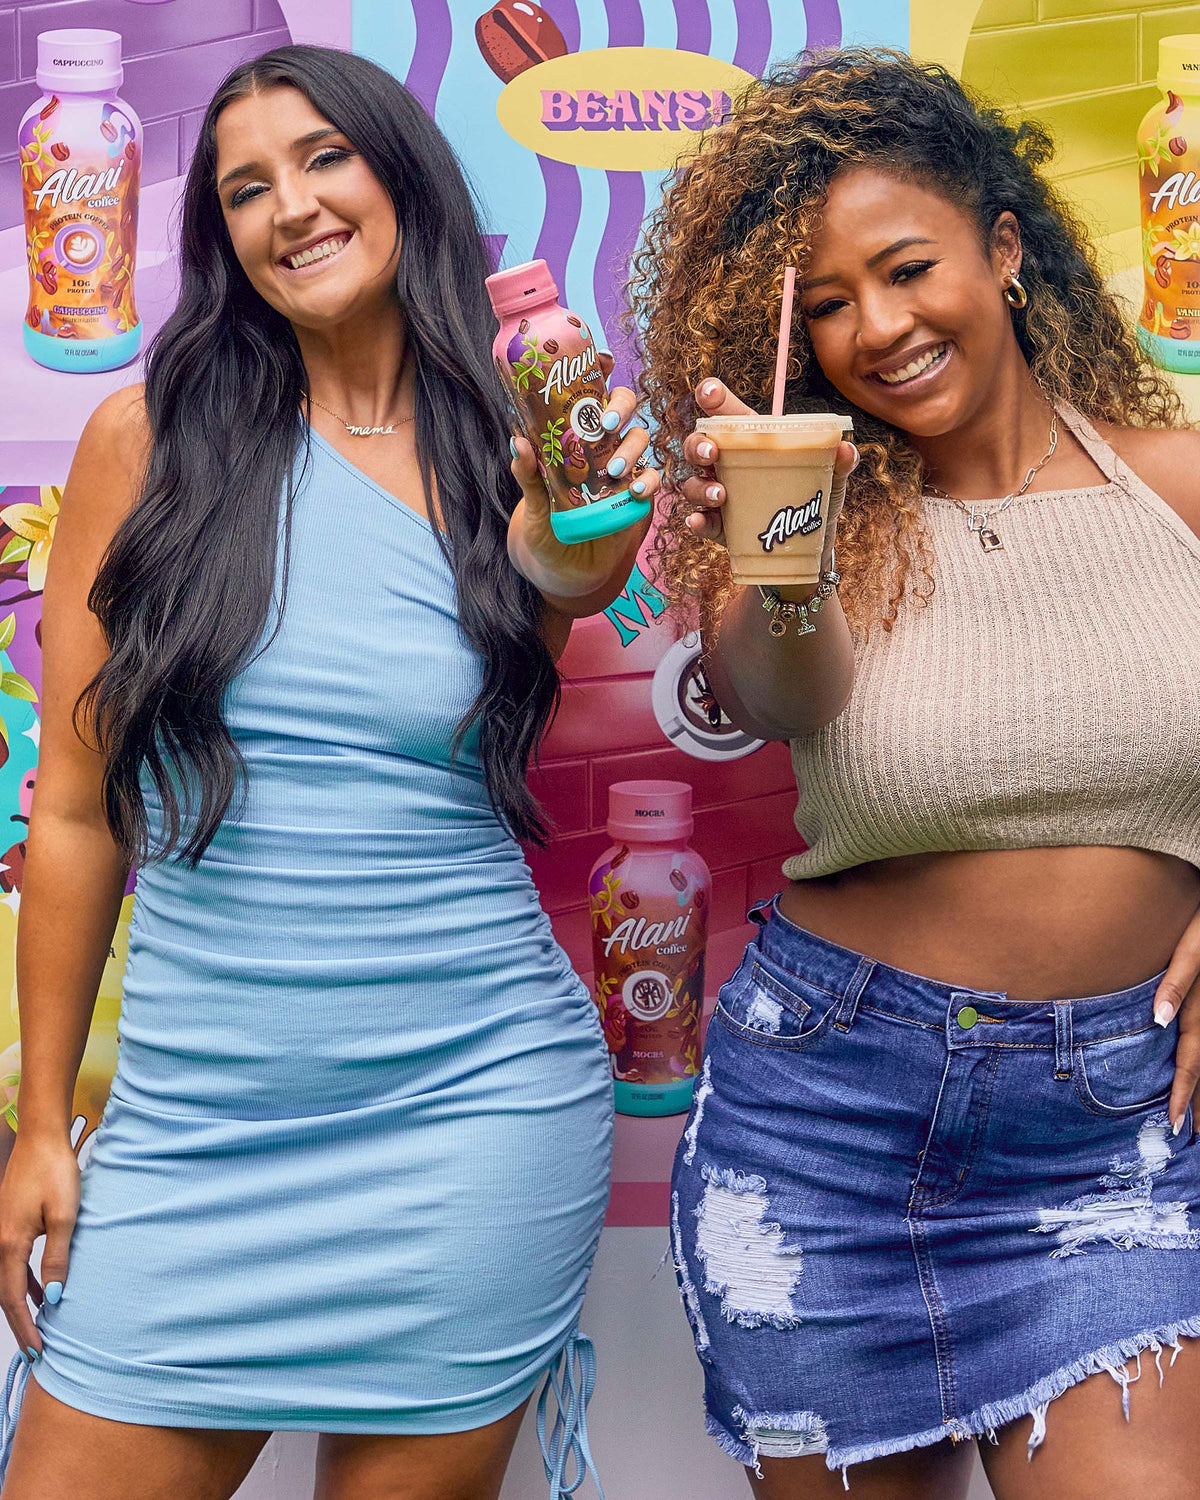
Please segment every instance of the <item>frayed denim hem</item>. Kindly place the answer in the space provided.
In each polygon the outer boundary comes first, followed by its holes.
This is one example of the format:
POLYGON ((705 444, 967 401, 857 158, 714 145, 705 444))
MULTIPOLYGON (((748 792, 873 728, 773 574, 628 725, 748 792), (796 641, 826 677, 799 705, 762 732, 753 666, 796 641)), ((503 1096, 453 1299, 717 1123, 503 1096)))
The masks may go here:
POLYGON ((737 1440, 711 1413, 706 1411, 705 1423, 706 1431, 726 1453, 743 1465, 753 1468, 756 1462, 752 1448, 748 1444, 737 1440))
POLYGON ((985 1405, 971 1414, 920 1433, 850 1448, 831 1447, 825 1458, 829 1470, 845 1469, 869 1460, 932 1445, 950 1438, 994 1438, 996 1430, 1025 1416, 1033 1416, 1034 1424, 1028 1447, 1029 1460, 1045 1438, 1048 1405, 1072 1387, 1095 1374, 1107 1373, 1121 1386, 1124 1416, 1129 1421, 1129 1385, 1141 1378, 1141 1355, 1153 1350, 1161 1384, 1165 1376, 1161 1361, 1163 1351, 1172 1349, 1171 1364, 1181 1350, 1180 1338, 1200 1338, 1200 1315, 1107 1345, 1042 1378, 1021 1394, 985 1405), (1137 1374, 1130 1375, 1122 1368, 1128 1360, 1137 1360, 1137 1374))

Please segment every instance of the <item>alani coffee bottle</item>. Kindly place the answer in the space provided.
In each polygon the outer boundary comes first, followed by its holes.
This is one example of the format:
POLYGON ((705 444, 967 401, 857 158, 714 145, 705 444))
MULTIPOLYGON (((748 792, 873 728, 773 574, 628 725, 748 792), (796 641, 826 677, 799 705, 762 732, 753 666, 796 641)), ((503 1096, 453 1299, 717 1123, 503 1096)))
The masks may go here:
POLYGON ((133 297, 143 128, 133 109, 118 93, 123 78, 120 34, 106 30, 77 29, 44 32, 37 37, 37 81, 43 92, 20 120, 18 139, 24 200, 30 289, 23 329, 25 348, 37 363, 59 371, 110 371, 130 362, 140 351, 143 330, 133 297))
POLYGON ((665 1115, 688 1110, 699 1065, 705 955, 711 887, 708 867, 687 842, 693 828, 691 788, 686 783, 650 780, 615 783, 610 787, 607 829, 615 844, 595 864, 588 884, 594 955, 594 990, 612 1063, 616 1110, 631 1115, 665 1115))
POLYGON ((492 348, 496 367, 507 386, 519 426, 533 448, 550 497, 552 528, 558 540, 571 545, 614 534, 646 518, 652 503, 631 493, 627 475, 615 480, 605 472, 620 443, 620 436, 601 425, 608 391, 590 329, 583 319, 559 304, 557 287, 544 260, 536 260, 487 277, 487 290, 500 325, 492 348))

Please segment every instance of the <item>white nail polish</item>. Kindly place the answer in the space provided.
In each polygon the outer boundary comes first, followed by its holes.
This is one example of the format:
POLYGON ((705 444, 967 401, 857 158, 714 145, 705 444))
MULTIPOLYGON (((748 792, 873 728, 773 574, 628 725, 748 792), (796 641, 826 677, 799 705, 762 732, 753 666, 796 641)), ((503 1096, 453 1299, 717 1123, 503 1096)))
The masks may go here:
POLYGON ((1171 1132, 1173 1137, 1178 1136, 1181 1130, 1183 1123, 1183 1118, 1181 1115, 1180 1119, 1175 1122, 1171 1132))
POLYGON ((1154 1020, 1160 1027, 1167 1028, 1173 1019, 1174 1011, 1169 1001, 1159 1001, 1154 1008, 1154 1020))
POLYGON ((712 458, 715 450, 713 445, 706 441, 698 445, 697 454, 702 460, 707 461, 712 458))

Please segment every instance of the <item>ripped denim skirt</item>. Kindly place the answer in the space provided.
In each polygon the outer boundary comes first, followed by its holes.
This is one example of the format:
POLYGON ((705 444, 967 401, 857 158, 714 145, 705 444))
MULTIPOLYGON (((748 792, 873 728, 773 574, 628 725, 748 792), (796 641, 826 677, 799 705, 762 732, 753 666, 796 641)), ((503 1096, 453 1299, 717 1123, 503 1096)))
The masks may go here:
POLYGON ((1190 1108, 1180 1134, 1172 1136, 1166 1114, 1177 1028, 1153 1023, 1154 980, 1108 995, 1039 1004, 935 982, 878 963, 802 930, 774 910, 721 992, 672 1180, 672 1241, 676 1271, 704 1373, 708 1432, 739 1461, 822 1454, 831 1470, 953 1438, 981 1437, 1022 1416, 1034 1416, 1029 1455, 1044 1438, 1054 1399, 1092 1373, 1107 1372, 1122 1388, 1126 1417, 1133 1356, 1152 1351, 1161 1380, 1183 1337, 1200 1335, 1200 1158, 1190 1108))

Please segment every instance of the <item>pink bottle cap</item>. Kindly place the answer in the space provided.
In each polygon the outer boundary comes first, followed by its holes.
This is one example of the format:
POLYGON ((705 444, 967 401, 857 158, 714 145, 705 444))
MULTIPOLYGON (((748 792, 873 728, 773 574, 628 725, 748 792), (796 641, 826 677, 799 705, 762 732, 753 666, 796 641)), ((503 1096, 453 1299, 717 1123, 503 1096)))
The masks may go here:
POLYGON ((614 840, 662 842, 686 839, 693 831, 692 790, 690 784, 666 780, 633 780, 612 784, 609 789, 607 832, 614 840))
POLYGON ((39 33, 37 40, 38 62, 35 81, 46 92, 72 92, 93 93, 114 91, 120 87, 124 77, 121 59, 121 35, 114 31, 94 29, 64 29, 39 33))
POLYGON ((494 310, 498 317, 514 312, 524 306, 534 306, 557 300, 558 290, 545 259, 538 259, 488 276, 485 283, 494 310))

